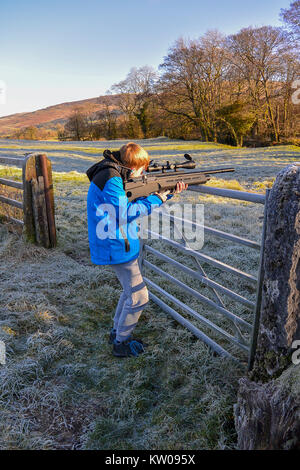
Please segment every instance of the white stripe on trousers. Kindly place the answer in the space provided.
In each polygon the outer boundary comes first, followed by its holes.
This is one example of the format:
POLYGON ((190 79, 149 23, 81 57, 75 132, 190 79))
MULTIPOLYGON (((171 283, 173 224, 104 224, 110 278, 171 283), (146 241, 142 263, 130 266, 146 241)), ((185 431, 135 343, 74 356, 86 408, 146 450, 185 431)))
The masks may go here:
POLYGON ((114 318, 114 327, 116 330, 116 337, 117 341, 125 341, 132 333, 137 323, 142 312, 149 300, 148 291, 140 271, 138 260, 138 257, 137 259, 124 263, 111 265, 115 272, 123 288, 123 290, 118 303, 114 318))

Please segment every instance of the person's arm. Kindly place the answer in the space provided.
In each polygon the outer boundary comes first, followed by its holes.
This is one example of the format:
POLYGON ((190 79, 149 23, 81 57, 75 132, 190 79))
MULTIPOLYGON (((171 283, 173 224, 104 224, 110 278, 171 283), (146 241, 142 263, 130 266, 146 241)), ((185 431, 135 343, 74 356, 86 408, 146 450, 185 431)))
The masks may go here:
POLYGON ((123 183, 121 177, 112 177, 106 184, 104 190, 104 201, 106 204, 110 204, 114 207, 116 214, 116 219, 118 222, 123 221, 122 224, 131 222, 139 217, 142 217, 150 214, 154 209, 158 207, 164 202, 162 197, 157 194, 153 194, 147 197, 142 197, 130 202, 129 202, 123 187, 123 183))
POLYGON ((189 186, 182 182, 178 182, 174 193, 170 193, 166 191, 162 193, 155 193, 146 197, 141 197, 129 202, 123 187, 123 183, 121 177, 113 177, 106 183, 104 193, 104 202, 107 204, 111 204, 114 208, 117 222, 122 225, 127 224, 140 217, 150 215, 153 210, 168 200, 172 198, 175 193, 179 193, 189 186))

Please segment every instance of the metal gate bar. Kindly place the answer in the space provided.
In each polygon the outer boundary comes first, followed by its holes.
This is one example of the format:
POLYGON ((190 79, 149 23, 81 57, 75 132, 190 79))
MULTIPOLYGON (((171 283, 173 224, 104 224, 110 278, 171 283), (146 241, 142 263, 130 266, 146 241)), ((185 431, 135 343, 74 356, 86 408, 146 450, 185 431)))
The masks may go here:
POLYGON ((162 253, 147 245, 144 245, 144 250, 150 252, 155 255, 159 258, 173 265, 179 269, 183 271, 189 275, 199 280, 208 287, 212 287, 224 294, 241 303, 253 309, 255 306, 255 304, 239 294, 221 285, 214 281, 209 278, 203 276, 198 272, 197 272, 162 253))
POLYGON ((249 353, 249 344, 247 348, 247 346, 243 343, 241 343, 233 336, 220 327, 216 325, 211 321, 207 319, 197 312, 190 307, 185 304, 171 294, 167 292, 151 280, 144 276, 144 278, 148 285, 156 290, 163 295, 169 300, 195 318, 203 323, 211 329, 217 333, 223 335, 226 339, 245 351, 249 353))
POLYGON ((252 193, 236 190, 227 189, 212 187, 203 185, 196 186, 192 185, 188 187, 188 191, 189 190, 202 193, 207 194, 230 198, 254 203, 265 204, 265 196, 257 193, 252 193))
MULTIPOLYGON (((183 244, 177 242, 150 230, 144 230, 155 239, 162 241, 176 250, 193 257, 196 262, 207 263, 223 271, 236 275, 246 281, 257 285, 256 301, 254 302, 206 277, 199 270, 195 271, 146 244, 145 239, 142 245, 141 266, 154 272, 166 279, 201 302, 211 307, 228 319, 234 331, 234 336, 223 328, 215 324, 212 320, 205 317, 175 297, 150 279, 148 275, 143 277, 150 288, 155 290, 186 313, 194 318, 241 350, 247 353, 249 365, 253 356, 256 344, 255 339, 257 335, 261 299, 262 279, 263 275, 262 271, 266 215, 264 219, 261 243, 204 225, 200 225, 195 222, 180 218, 167 213, 170 220, 186 223, 195 228, 204 229, 205 233, 260 251, 260 257, 258 279, 252 275, 198 251, 192 249, 185 245, 183 236, 183 244), (253 326, 245 320, 218 303, 202 294, 144 258, 147 252, 176 268, 195 279, 199 280, 203 285, 223 294, 251 309, 255 316, 253 326), (241 327, 251 336, 250 341, 244 337, 241 327)), ((201 339, 211 348, 219 354, 239 360, 226 350, 219 344, 164 302, 150 291, 150 298, 166 312, 201 339)), ((187 190, 261 204, 265 204, 268 197, 268 190, 266 195, 211 187, 202 185, 200 186, 190 186, 187 190)))
POLYGON ((12 187, 23 190, 23 184, 24 183, 15 181, 2 178, 0 178, 0 184, 12 187))
POLYGON ((178 217, 171 214, 168 214, 168 215, 172 221, 173 220, 182 221, 182 222, 192 226, 194 228, 204 229, 204 233, 205 232, 211 235, 212 235, 238 243, 255 249, 260 250, 260 244, 254 241, 241 237, 235 235, 227 232, 224 232, 214 228, 196 223, 183 218, 181 219, 178 217))
MULTIPOLYGON (((218 292, 215 288, 211 287, 210 288, 211 292, 214 299, 218 305, 224 308, 225 308, 224 302, 223 301, 218 292)), ((185 236, 182 230, 179 230, 177 226, 174 222, 174 220, 173 219, 173 224, 174 228, 178 233, 182 241, 184 246, 187 248, 191 248, 188 241, 185 236)), ((193 257, 194 263, 195 261, 197 271, 204 277, 206 278, 208 277, 203 267, 200 262, 197 258, 193 257)), ((163 212, 170 216, 170 214, 165 208, 165 206, 160 206, 163 212)))
POLYGON ((265 197, 266 197, 264 211, 264 218, 262 234, 262 241, 260 253, 260 266, 258 280, 257 292, 256 299, 256 303, 254 311, 254 322, 253 333, 251 342, 249 358, 248 363, 248 370, 251 370, 253 366, 255 353, 257 345, 257 339, 258 335, 260 318, 261 306, 262 294, 262 290, 264 271, 264 246, 266 233, 267 221, 267 204, 271 189, 267 189, 265 197))
POLYGON ((10 157, 6 157, 0 156, 0 164, 2 163, 6 165, 13 165, 18 167, 22 167, 23 163, 25 159, 24 158, 10 157))
MULTIPOLYGON (((18 167, 22 167, 25 158, 18 158, 6 157, 0 156, 0 164, 9 165, 13 165, 18 167)), ((0 202, 1 202, 10 206, 15 207, 23 211, 24 207, 23 202, 10 198, 6 196, 0 195, 0 202)), ((23 183, 5 178, 0 178, 0 185, 11 187, 22 190, 24 190, 23 183)), ((17 219, 9 215, 3 215, 4 219, 9 221, 22 227, 24 226, 24 220, 17 219)))
MULTIPOLYGON (((167 238, 161 235, 157 234, 160 240, 162 240, 177 249, 187 254, 191 255, 198 259, 214 266, 222 270, 238 276, 250 282, 257 283, 257 279, 253 276, 238 269, 228 265, 207 255, 198 252, 186 247, 175 241, 167 238)), ((147 245, 146 244, 145 249, 157 251, 147 245)))
POLYGON ((146 260, 144 260, 144 266, 148 267, 152 270, 166 278, 197 298, 201 301, 214 308, 220 313, 227 317, 228 319, 232 321, 236 324, 237 323, 244 327, 251 332, 253 328, 250 324, 236 315, 232 312, 220 306, 213 301, 202 294, 199 293, 192 288, 188 286, 168 273, 155 266, 146 260))
POLYGON ((169 306, 159 298, 151 292, 149 292, 150 299, 154 301, 160 308, 171 315, 177 322, 181 324, 192 332, 193 334, 204 342, 213 350, 221 356, 225 356, 237 361, 238 359, 236 358, 218 344, 206 335, 189 321, 169 306))

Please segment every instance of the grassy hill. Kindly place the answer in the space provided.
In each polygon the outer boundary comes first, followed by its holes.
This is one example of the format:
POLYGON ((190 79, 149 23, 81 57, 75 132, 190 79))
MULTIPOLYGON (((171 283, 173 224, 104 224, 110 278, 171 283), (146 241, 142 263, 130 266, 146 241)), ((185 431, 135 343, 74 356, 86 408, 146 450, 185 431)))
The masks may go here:
POLYGON ((49 129, 55 129, 58 124, 64 124, 74 109, 79 108, 84 113, 93 114, 103 109, 107 103, 115 106, 117 95, 113 96, 101 96, 94 98, 70 102, 67 102, 51 106, 32 112, 12 114, 8 116, 0 117, 0 136, 4 137, 10 135, 15 131, 22 128, 31 126, 42 127, 49 129))

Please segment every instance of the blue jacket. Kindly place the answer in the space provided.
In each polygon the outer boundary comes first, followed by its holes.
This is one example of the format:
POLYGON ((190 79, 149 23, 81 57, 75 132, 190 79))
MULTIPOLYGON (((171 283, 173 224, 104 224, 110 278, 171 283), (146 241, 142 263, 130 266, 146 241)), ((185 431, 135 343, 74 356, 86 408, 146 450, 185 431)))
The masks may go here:
MULTIPOLYGON (((103 153, 106 158, 89 169, 87 174, 91 182, 88 193, 87 203, 88 232, 91 260, 94 264, 101 265, 107 265, 123 263, 133 260, 139 256, 139 245, 138 230, 136 219, 143 216, 148 215, 152 212, 154 208, 159 207, 163 202, 159 196, 153 194, 147 197, 138 198, 130 203, 124 190, 123 182, 125 178, 129 176, 130 171, 117 162, 115 158, 109 158, 109 153, 103 153)), ((114 152, 114 155, 119 153, 114 152)))

